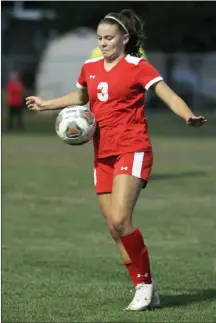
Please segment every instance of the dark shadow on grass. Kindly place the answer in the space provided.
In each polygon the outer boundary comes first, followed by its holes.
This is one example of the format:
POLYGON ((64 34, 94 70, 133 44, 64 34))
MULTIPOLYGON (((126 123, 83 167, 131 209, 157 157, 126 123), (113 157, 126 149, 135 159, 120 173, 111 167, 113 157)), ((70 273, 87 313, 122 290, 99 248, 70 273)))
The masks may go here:
POLYGON ((206 176, 206 172, 202 171, 188 171, 179 173, 159 174, 154 174, 150 177, 150 181, 159 180, 166 180, 176 178, 184 178, 193 177, 206 176))
POLYGON ((193 303, 203 302, 209 300, 216 300, 216 289, 194 290, 190 290, 190 294, 170 295, 161 295, 161 307, 163 308, 170 307, 176 307, 185 306, 189 305, 193 303))

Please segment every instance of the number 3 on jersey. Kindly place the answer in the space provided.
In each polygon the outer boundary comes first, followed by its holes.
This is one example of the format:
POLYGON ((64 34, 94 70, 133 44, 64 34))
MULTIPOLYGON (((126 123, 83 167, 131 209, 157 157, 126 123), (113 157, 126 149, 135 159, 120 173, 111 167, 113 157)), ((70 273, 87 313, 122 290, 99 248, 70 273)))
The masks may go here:
POLYGON ((104 102, 108 100, 108 83, 104 82, 100 82, 97 87, 98 90, 102 90, 101 91, 100 93, 97 93, 97 96, 100 101, 104 102))

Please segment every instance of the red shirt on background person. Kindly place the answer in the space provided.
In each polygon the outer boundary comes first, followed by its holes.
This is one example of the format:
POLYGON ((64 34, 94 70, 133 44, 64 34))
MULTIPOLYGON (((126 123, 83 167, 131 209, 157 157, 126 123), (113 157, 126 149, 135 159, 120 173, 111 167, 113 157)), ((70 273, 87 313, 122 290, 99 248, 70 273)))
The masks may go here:
POLYGON ((6 85, 5 90, 7 94, 7 104, 8 106, 12 106, 19 109, 22 108, 23 103, 24 89, 24 85, 20 79, 19 80, 19 76, 18 72, 12 72, 10 76, 10 78, 6 85))
POLYGON ((17 128, 24 130, 23 113, 24 102, 25 88, 23 82, 20 80, 19 73, 15 71, 10 74, 10 77, 5 87, 6 95, 6 103, 8 108, 7 115, 7 128, 9 129, 13 129, 15 125, 15 120, 16 122, 17 128))

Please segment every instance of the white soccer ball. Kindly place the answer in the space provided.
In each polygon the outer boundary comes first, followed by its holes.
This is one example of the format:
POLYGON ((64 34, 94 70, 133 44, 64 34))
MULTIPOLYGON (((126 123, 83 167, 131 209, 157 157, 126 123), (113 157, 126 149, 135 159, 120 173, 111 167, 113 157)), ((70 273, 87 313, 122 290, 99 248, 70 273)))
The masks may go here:
POLYGON ((89 109, 83 106, 76 106, 72 107, 68 107, 62 110, 58 115, 56 119, 55 127, 57 135, 61 139, 66 143, 70 145, 81 145, 86 143, 91 140, 95 132, 96 128, 96 121, 94 116, 89 110, 89 109))

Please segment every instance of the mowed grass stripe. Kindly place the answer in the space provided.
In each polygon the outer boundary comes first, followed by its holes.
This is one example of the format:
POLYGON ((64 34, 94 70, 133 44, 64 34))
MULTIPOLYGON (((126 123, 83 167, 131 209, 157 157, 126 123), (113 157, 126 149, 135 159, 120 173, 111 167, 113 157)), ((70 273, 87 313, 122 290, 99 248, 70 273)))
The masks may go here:
POLYGON ((92 175, 92 151, 91 144, 74 149, 61 143, 55 135, 4 135, 2 147, 2 306, 2 322, 156 322, 215 322, 216 283, 215 278, 215 212, 216 206, 215 195, 216 191, 215 150, 215 141, 211 138, 183 138, 153 137, 155 153, 155 161, 152 178, 137 204, 135 220, 144 233, 151 254, 153 274, 157 280, 163 306, 160 310, 137 313, 124 312, 123 308, 130 302, 133 294, 129 291, 133 288, 115 246, 108 233, 93 190, 92 175))

